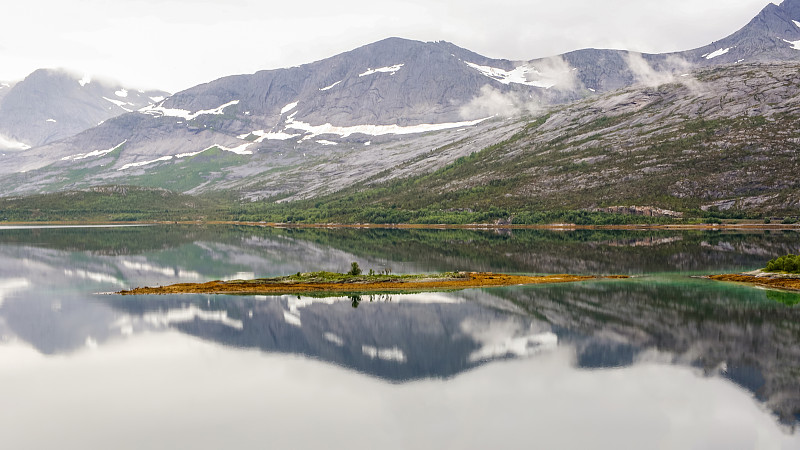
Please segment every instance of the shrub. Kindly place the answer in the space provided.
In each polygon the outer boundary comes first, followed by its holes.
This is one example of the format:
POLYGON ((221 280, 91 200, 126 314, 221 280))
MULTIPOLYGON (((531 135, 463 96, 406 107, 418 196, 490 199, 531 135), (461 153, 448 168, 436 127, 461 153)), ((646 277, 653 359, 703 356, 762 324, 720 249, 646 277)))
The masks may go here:
POLYGON ((357 262, 352 262, 350 272, 349 270, 348 275, 356 276, 361 275, 362 271, 357 262))
POLYGON ((789 254, 769 261, 766 266, 766 271, 775 272, 800 273, 800 255, 789 254))

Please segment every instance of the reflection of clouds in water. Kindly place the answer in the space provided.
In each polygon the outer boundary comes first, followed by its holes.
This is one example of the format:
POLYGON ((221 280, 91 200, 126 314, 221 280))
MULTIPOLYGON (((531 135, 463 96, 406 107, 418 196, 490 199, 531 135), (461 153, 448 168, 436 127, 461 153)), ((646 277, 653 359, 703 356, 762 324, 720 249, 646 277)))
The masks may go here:
POLYGON ((540 448, 798 448, 800 436, 782 430, 746 391, 719 378, 698 376, 692 368, 645 364, 621 369, 589 371, 574 368, 572 349, 559 349, 536 358, 483 366, 449 380, 431 379, 396 385, 318 361, 294 356, 235 351, 175 333, 145 335, 60 359, 44 358, 32 349, 16 345, 0 346, 0 361, 13 361, 13 367, 2 366, 0 373, 0 398, 17 408, 2 410, 4 448, 79 447, 89 449, 122 448, 192 448, 249 447, 257 438, 283 448, 476 448, 531 448, 532 435, 540 448), (47 407, 28 406, 33 395, 47 399, 47 407), (48 433, 31 433, 32 424, 47 423, 48 433), (76 433, 88 422, 94 424, 92 433, 76 433), (75 393, 80 393, 81 414, 75 414, 75 393), (354 417, 358 417, 357 432, 341 432, 352 429, 354 417), (130 433, 131 422, 137 424, 137 433, 130 433), (119 380, 137 380, 123 385, 119 380), (122 445, 117 437, 127 436, 122 445))

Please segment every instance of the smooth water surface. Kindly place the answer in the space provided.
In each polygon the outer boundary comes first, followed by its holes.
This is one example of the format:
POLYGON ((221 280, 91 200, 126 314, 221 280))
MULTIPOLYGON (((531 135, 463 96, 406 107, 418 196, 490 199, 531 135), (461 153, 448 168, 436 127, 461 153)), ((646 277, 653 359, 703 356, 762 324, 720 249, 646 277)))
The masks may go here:
POLYGON ((469 231, 459 230, 282 230, 241 227, 157 226, 136 228, 0 229, 0 448, 121 448, 632 448, 800 448, 800 296, 699 279, 695 275, 756 269, 774 256, 800 252, 798 233, 469 231), (319 270, 346 271, 354 260, 363 268, 405 273, 463 270, 533 273, 631 274, 634 279, 406 295, 354 295, 335 298, 189 295, 125 297, 99 294, 137 286, 220 279, 264 277, 319 270))

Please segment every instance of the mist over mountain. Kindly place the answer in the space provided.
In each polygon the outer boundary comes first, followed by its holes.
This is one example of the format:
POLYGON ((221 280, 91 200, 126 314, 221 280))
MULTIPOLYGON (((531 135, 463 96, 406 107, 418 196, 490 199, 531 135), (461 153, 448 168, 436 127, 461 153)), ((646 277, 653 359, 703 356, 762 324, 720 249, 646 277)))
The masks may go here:
POLYGON ((77 76, 66 71, 54 69, 39 69, 17 83, 2 83, 0 91, 0 149, 24 149, 56 141, 93 127, 113 117, 140 109, 163 99, 168 93, 161 91, 143 91, 128 89, 116 83, 77 76))

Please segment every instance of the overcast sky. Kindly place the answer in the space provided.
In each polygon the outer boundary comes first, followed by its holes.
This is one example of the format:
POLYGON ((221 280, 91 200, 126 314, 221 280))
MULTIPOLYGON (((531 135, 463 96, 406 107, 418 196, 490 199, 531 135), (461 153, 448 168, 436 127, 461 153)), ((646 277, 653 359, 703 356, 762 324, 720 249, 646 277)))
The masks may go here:
POLYGON ((266 1, 260 0, 11 0, 2 6, 0 35, 0 80, 19 80, 37 68, 64 67, 80 73, 117 79, 131 87, 164 89, 173 92, 224 76, 295 65, 322 59, 392 35, 425 41, 446 40, 489 57, 512 59, 532 59, 588 47, 629 49, 644 52, 661 52, 683 50, 702 46, 738 30, 770 2, 763 0, 413 0, 266 1))

